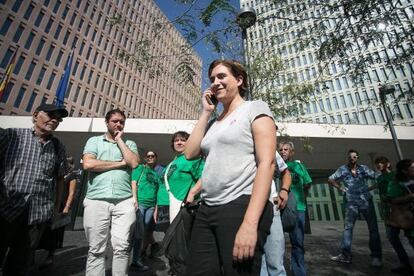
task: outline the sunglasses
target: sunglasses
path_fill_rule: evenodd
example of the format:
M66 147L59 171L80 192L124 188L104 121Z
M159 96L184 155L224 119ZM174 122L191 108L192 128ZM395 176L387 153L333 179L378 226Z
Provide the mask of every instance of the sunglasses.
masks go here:
M147 155L146 158L155 158L155 155Z

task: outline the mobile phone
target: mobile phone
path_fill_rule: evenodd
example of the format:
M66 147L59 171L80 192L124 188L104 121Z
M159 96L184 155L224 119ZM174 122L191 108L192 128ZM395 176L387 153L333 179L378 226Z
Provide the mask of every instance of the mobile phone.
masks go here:
M206 98L207 102L211 105L217 105L218 101L216 97L213 95L209 95L211 96L206 96Z

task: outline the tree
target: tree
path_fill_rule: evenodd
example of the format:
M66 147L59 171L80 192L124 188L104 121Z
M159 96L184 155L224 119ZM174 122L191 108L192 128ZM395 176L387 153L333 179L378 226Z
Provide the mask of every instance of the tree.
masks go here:
M341 0L337 1L305 0L286 1L282 0L269 0L263 2L258 11L258 21L255 29L262 33L267 33L266 27L272 19L277 19L276 27L291 35L295 45L293 51L301 53L311 50L316 54L312 72L305 72L305 77L289 71L293 62L286 58L284 52L288 50L283 44L285 37L277 33L273 35L266 34L259 46L250 45L251 50L248 54L251 91L253 98L261 98L268 102L277 116L297 121L305 121L304 110L309 100L328 96L334 79L344 77L351 87L364 92L368 81L373 89L377 90L378 84L393 81L395 74L410 74L405 87L398 87L392 103L413 103L413 37L414 33L413 20L413 1L377 0ZM166 57L146 56L145 52L150 52L151 42L155 42L157 37L170 23L179 28L192 47L202 42L208 47L220 55L242 60L241 33L236 21L237 7L233 6L230 0L212 0L208 1L188 0L175 0L185 11L169 23L154 17L153 24L155 31L153 36L136 42L141 56L136 56L136 52L132 53L124 53L124 57L136 57L135 62L145 62L154 63ZM182 46L179 61L175 66L178 78L185 83L190 84L195 68L192 60L187 58L190 47ZM372 94L364 99L356 99L360 113L380 103ZM377 71L372 69L380 66L384 69L384 76L376 76ZM153 66L155 75L162 73L158 66ZM329 116L332 112L319 106ZM249 30L250 42L254 32Z

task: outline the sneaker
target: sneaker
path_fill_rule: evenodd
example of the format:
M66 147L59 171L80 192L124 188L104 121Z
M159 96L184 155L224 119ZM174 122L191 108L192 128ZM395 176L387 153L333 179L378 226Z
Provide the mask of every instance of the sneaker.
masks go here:
M371 262L371 266L376 267L380 267L382 266L382 262L380 258L373 257Z
M352 259L351 257L348 257L344 255L342 253L336 256L331 256L330 259L331 260L335 262L346 263L348 264L351 263Z
M142 263L143 262L137 261L139 262L135 262L131 263L131 267L138 271L142 272L150 270L148 269L150 268Z
M52 266L53 266L54 262L54 256L52 255L50 256L48 256L46 260L41 264L39 265L39 269L41 270L46 269Z
M161 248L162 247L158 244L160 243L155 242L153 243L152 243L150 247L150 251L149 258L159 257L158 256L160 252Z

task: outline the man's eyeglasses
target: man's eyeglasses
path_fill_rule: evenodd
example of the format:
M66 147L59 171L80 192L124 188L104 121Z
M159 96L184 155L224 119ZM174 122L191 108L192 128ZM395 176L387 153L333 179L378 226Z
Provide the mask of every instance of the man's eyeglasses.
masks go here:
M147 155L146 158L155 158L155 155Z

